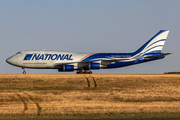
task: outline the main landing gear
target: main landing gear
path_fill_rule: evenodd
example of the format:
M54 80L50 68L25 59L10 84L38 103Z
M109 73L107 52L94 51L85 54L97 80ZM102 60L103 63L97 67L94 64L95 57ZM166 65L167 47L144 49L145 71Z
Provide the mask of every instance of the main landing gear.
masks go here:
M88 70L79 70L75 73L80 74L92 74L92 71Z
M21 73L26 74L25 68L21 68L23 69L23 72Z

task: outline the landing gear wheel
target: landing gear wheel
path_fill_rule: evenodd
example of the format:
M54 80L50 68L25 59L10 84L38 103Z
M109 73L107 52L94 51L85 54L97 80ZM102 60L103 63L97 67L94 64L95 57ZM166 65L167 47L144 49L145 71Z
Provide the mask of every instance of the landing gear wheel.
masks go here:
M75 73L79 74L92 74L92 71L86 70L80 70Z
M92 74L92 71L86 71L84 72L82 73L84 74Z
M83 74L82 70L77 70L76 74Z
M76 74L82 74L82 72L76 72Z

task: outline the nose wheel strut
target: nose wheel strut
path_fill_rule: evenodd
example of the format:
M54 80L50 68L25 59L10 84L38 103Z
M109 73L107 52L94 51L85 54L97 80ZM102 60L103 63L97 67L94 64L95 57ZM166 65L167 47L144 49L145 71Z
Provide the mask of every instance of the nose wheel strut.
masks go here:
M25 68L21 68L23 69L23 72L21 73L26 74Z

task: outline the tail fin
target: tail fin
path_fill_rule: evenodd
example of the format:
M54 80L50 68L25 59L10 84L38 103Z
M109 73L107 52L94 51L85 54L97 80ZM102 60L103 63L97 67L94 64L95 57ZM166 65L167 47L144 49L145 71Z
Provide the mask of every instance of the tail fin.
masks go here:
M147 42L135 52L135 54L140 53L146 54L147 53L161 53L162 50L165 43L165 41L168 35L169 31L170 30L161 30Z

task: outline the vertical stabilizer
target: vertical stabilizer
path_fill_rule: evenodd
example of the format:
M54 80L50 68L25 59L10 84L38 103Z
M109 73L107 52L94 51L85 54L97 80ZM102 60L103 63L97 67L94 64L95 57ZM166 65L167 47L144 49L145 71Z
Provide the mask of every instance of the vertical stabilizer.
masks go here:
M164 45L169 32L169 30L161 30L147 42L135 52L135 54L140 53L146 54L147 53L161 53L162 50Z

